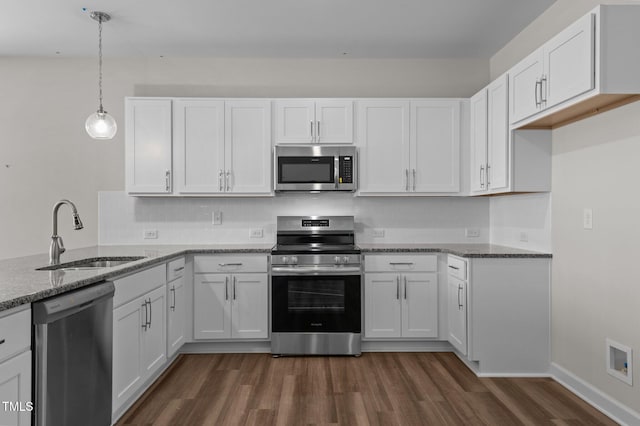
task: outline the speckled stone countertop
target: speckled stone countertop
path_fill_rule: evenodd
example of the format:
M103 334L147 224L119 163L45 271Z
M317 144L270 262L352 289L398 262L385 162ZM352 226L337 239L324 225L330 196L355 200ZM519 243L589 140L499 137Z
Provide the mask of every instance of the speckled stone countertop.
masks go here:
M364 254L369 253L445 253L470 258L551 258L552 254L548 253L531 251L496 245L487 244L398 244L390 243L392 244L358 244Z
M144 256L144 258L118 266L83 270L68 270L40 271L35 269L48 266L48 254L43 254L4 260L0 260L0 311L39 300L105 280L128 274L140 269L164 263L174 258L187 254L246 253L270 253L273 244L239 245L221 244L192 246L186 245L98 246L69 250L61 256L61 262L66 263L81 259L120 256ZM487 244L392 244L359 244L364 254L371 253L447 253L470 258L551 258L551 254L517 249Z
M178 245L154 246L149 245L139 246L96 246L66 251L61 257L61 263L66 263L81 259L120 256L144 256L144 258L119 266L79 270L68 270L40 271L35 269L48 266L48 253L4 260L0 260L0 311L46 298L108 279L112 279L135 271L139 269L161 264L184 254L247 253L270 253L273 244L251 245L247 244L239 245L225 244L219 245L182 246Z

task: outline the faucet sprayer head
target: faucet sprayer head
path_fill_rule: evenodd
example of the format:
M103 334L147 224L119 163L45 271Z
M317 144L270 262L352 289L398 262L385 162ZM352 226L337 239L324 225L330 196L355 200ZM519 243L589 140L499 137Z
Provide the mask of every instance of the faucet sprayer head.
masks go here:
M78 213L77 212L73 212L72 215L73 215L73 219L74 229L77 230L83 229L83 224Z

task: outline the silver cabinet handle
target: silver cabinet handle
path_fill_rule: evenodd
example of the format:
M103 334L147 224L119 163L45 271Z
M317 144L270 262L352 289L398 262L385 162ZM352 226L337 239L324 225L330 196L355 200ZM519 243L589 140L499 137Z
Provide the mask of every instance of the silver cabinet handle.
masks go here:
M407 279L405 275L404 280L404 298L406 301L407 297Z
M166 192L170 192L171 186L170 179L171 181L171 172L170 170L166 170L165 175Z
M174 267L174 272L179 272L183 270L184 270L184 266L181 267L175 268Z
M228 277L225 277L225 300L229 301L228 292Z
M547 102L547 98L545 95L547 91L547 76L543 75L541 79L540 90L540 95L541 103L545 103Z
M448 265L448 268L456 270L458 270L461 268L452 265Z
M231 175L230 175L231 173L228 169L225 174L226 192L229 192L231 184L230 183Z
M144 307L145 311L145 317L144 321L142 325L142 329L146 331L147 330L148 322L148 314L147 301L145 300L141 307Z
M219 186L219 191L222 192L224 188L223 185L223 170L220 169L218 174Z
M413 262L389 262L389 265L394 265L392 266L401 265L410 266L414 264Z
M149 306L149 321L148 326L149 330L151 328L152 320L152 306L151 299L150 297L148 302Z
M5 339L1 339L0 341L0 345L5 343Z
M484 188L484 165L481 165L480 170L480 184L481 188Z
M409 190L409 170L407 169L405 169L405 191L408 192Z
M237 277L233 276L233 300L236 300L236 278Z
M535 97L535 101L536 107L539 107L541 105L541 101L539 99L539 94L541 91L541 89L539 93L539 87L540 87L540 89L542 84L540 79L537 79L535 83L534 91Z
M316 128L316 142L319 143L320 143L320 121L317 121Z
M176 295L175 284L170 290L173 294L173 302L170 308L171 311L175 311L176 301Z
M241 263L218 263L219 267L234 266L241 266L244 264L240 262Z
M491 181L491 165L487 164L487 183L487 189L490 185Z
M460 311L463 307L463 305L461 302L461 293L463 289L463 287L460 283L458 286L458 307Z
M413 190L415 193L416 189L416 169L412 169L413 185Z
M314 143L314 125L313 121L310 121L310 127L311 139L311 143Z
M397 300L400 300L400 276L397 276L396 279L397 289L396 296Z

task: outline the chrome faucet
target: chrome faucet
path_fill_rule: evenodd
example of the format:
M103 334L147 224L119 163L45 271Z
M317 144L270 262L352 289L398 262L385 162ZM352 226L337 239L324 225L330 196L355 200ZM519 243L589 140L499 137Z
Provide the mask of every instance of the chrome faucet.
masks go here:
M60 255L66 250L61 237L57 235L57 217L59 208L64 204L69 205L72 210L74 230L79 230L83 228L83 225L78 213L75 205L70 200L63 199L56 203L53 208L52 220L53 222L53 228L49 253L50 257L49 264L52 265L60 264Z

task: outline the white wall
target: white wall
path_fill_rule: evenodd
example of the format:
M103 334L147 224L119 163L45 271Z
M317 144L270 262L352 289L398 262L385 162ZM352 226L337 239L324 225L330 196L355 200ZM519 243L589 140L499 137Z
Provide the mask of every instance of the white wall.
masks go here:
M551 235L551 193L540 193L538 194L520 194L494 197L490 198L490 243L530 250L546 252L552 252Z
M398 60L336 59L261 59L179 58L124 59L106 58L104 65L104 106L116 119L121 128L113 141L93 141L84 132L84 120L97 106L97 66L95 59L51 59L2 57L0 61L0 231L4 243L0 246L0 259L47 252L51 233L51 208L59 198L68 198L76 203L85 225L83 231L72 231L69 213L64 206L60 212L60 232L69 248L93 245L98 243L98 191L118 191L124 189L124 127L123 113L125 96L163 96L316 97L468 97L488 82L488 61L476 59Z
M636 103L557 129L553 131L552 190L553 201L551 206L553 258L552 267L552 361L592 387L640 413L640 329L640 287L636 281L632 266L637 262L640 231L635 222L640 215L640 197L636 196L640 173L638 162L640 155L640 103ZM496 76L509 68L556 33L599 3L614 3L609 1L558 0L553 6L491 59L491 75ZM611 338L634 349L635 375L633 388L605 373L605 337ZM582 225L583 208L593 208L593 230L583 230ZM501 199L491 202L492 225L499 221L494 215L512 200ZM525 217L514 226L526 225L531 220ZM524 211L516 206L509 214ZM491 240L499 238L494 231Z
M350 194L285 194L270 198L158 198L130 197L121 191L100 193L100 244L202 244L225 243L275 243L275 221L278 215L354 215L356 219L356 243L387 243L391 242L440 243L489 242L489 200L485 198L438 197L432 198L355 197ZM480 229L480 238L465 238L465 227ZM153 229L158 231L158 240L143 240L143 231ZM221 211L223 219L222 225L212 225L212 214L215 209ZM264 230L263 239L249 239L250 230L255 228ZM373 228L382 228L386 232L383 238L373 237Z

